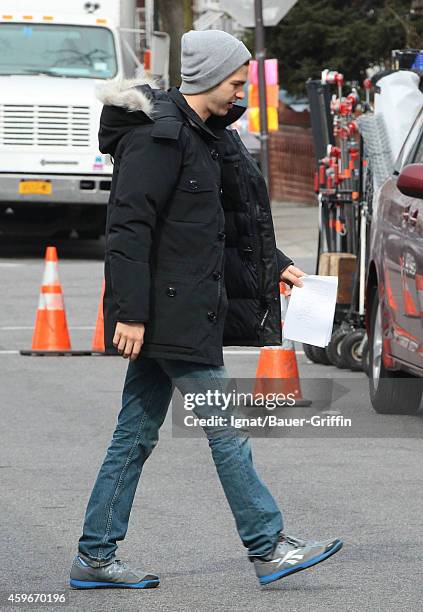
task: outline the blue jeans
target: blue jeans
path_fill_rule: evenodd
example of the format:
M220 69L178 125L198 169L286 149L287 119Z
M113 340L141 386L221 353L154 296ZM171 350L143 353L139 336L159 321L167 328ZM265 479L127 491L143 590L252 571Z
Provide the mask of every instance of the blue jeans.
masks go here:
M122 408L119 414L116 428L91 494L86 512L82 535L79 541L79 551L101 564L113 558L117 547L116 542L125 538L134 497L144 463L158 442L159 430L165 419L173 391L174 385L183 393L193 391L193 380L197 394L211 388L224 390L228 375L225 367L212 366L176 360L145 358L141 356L129 364L122 397ZM249 438L246 431L228 426L204 427L218 475L235 520L239 535L250 556L266 555L272 550L283 527L282 515L269 491L256 472L253 464ZM194 413L201 417L207 416L208 406L194 409Z

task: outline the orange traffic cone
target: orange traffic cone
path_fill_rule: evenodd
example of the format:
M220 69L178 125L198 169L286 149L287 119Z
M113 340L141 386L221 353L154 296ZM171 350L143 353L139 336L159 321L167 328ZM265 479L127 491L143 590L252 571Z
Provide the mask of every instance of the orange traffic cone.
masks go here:
M104 297L105 287L105 281L103 280L101 296L98 308L97 320L92 342L92 351L98 353L105 353L104 328L103 302Z
M41 353L70 351L71 347L61 286L58 271L58 259L56 247L50 246L46 248L45 259L45 266L40 295L32 343L32 350Z
M262 394L283 394L287 399L287 406L292 405L303 407L310 406L312 402L303 398L301 390L298 368L294 345L293 341L284 339L283 340L282 346L268 347L264 347L260 353L256 374L256 382L253 395ZM287 308L287 300L285 284L280 282L281 315L282 327Z

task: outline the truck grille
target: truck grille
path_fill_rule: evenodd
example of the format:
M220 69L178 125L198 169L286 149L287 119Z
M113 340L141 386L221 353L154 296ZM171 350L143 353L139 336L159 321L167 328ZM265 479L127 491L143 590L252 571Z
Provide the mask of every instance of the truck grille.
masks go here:
M88 106L58 106L36 105L6 105L0 105L0 145L6 146L77 147L88 147L90 143L90 110Z

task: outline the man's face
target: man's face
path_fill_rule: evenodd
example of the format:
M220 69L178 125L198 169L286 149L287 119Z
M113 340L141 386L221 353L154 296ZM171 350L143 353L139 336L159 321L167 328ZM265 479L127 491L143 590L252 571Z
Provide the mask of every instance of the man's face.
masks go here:
M244 98L245 96L243 88L247 80L248 72L248 66L242 66L217 86L205 93L206 99L207 109L212 115L225 116L234 103Z

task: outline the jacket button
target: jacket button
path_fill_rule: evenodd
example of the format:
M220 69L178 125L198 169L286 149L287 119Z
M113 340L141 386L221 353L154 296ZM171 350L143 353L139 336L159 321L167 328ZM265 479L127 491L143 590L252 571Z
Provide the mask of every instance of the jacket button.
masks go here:
M198 181L194 179L190 180L189 181L189 185L191 189L195 191L199 189Z
M208 312L208 319L212 322L216 321L217 317L216 313L212 311Z
M243 250L246 259L250 260L253 253L253 248L252 250L251 246L248 246L243 249Z
M176 294L176 289L172 287L168 287L166 292L169 297L174 297Z
M213 278L216 280L218 280L222 278L222 273L219 271L215 271L213 274Z
M213 148L210 152L213 160L217 160L219 157L219 152L214 149Z
M225 232L222 231L218 233L218 239L222 241L224 240L226 236Z

